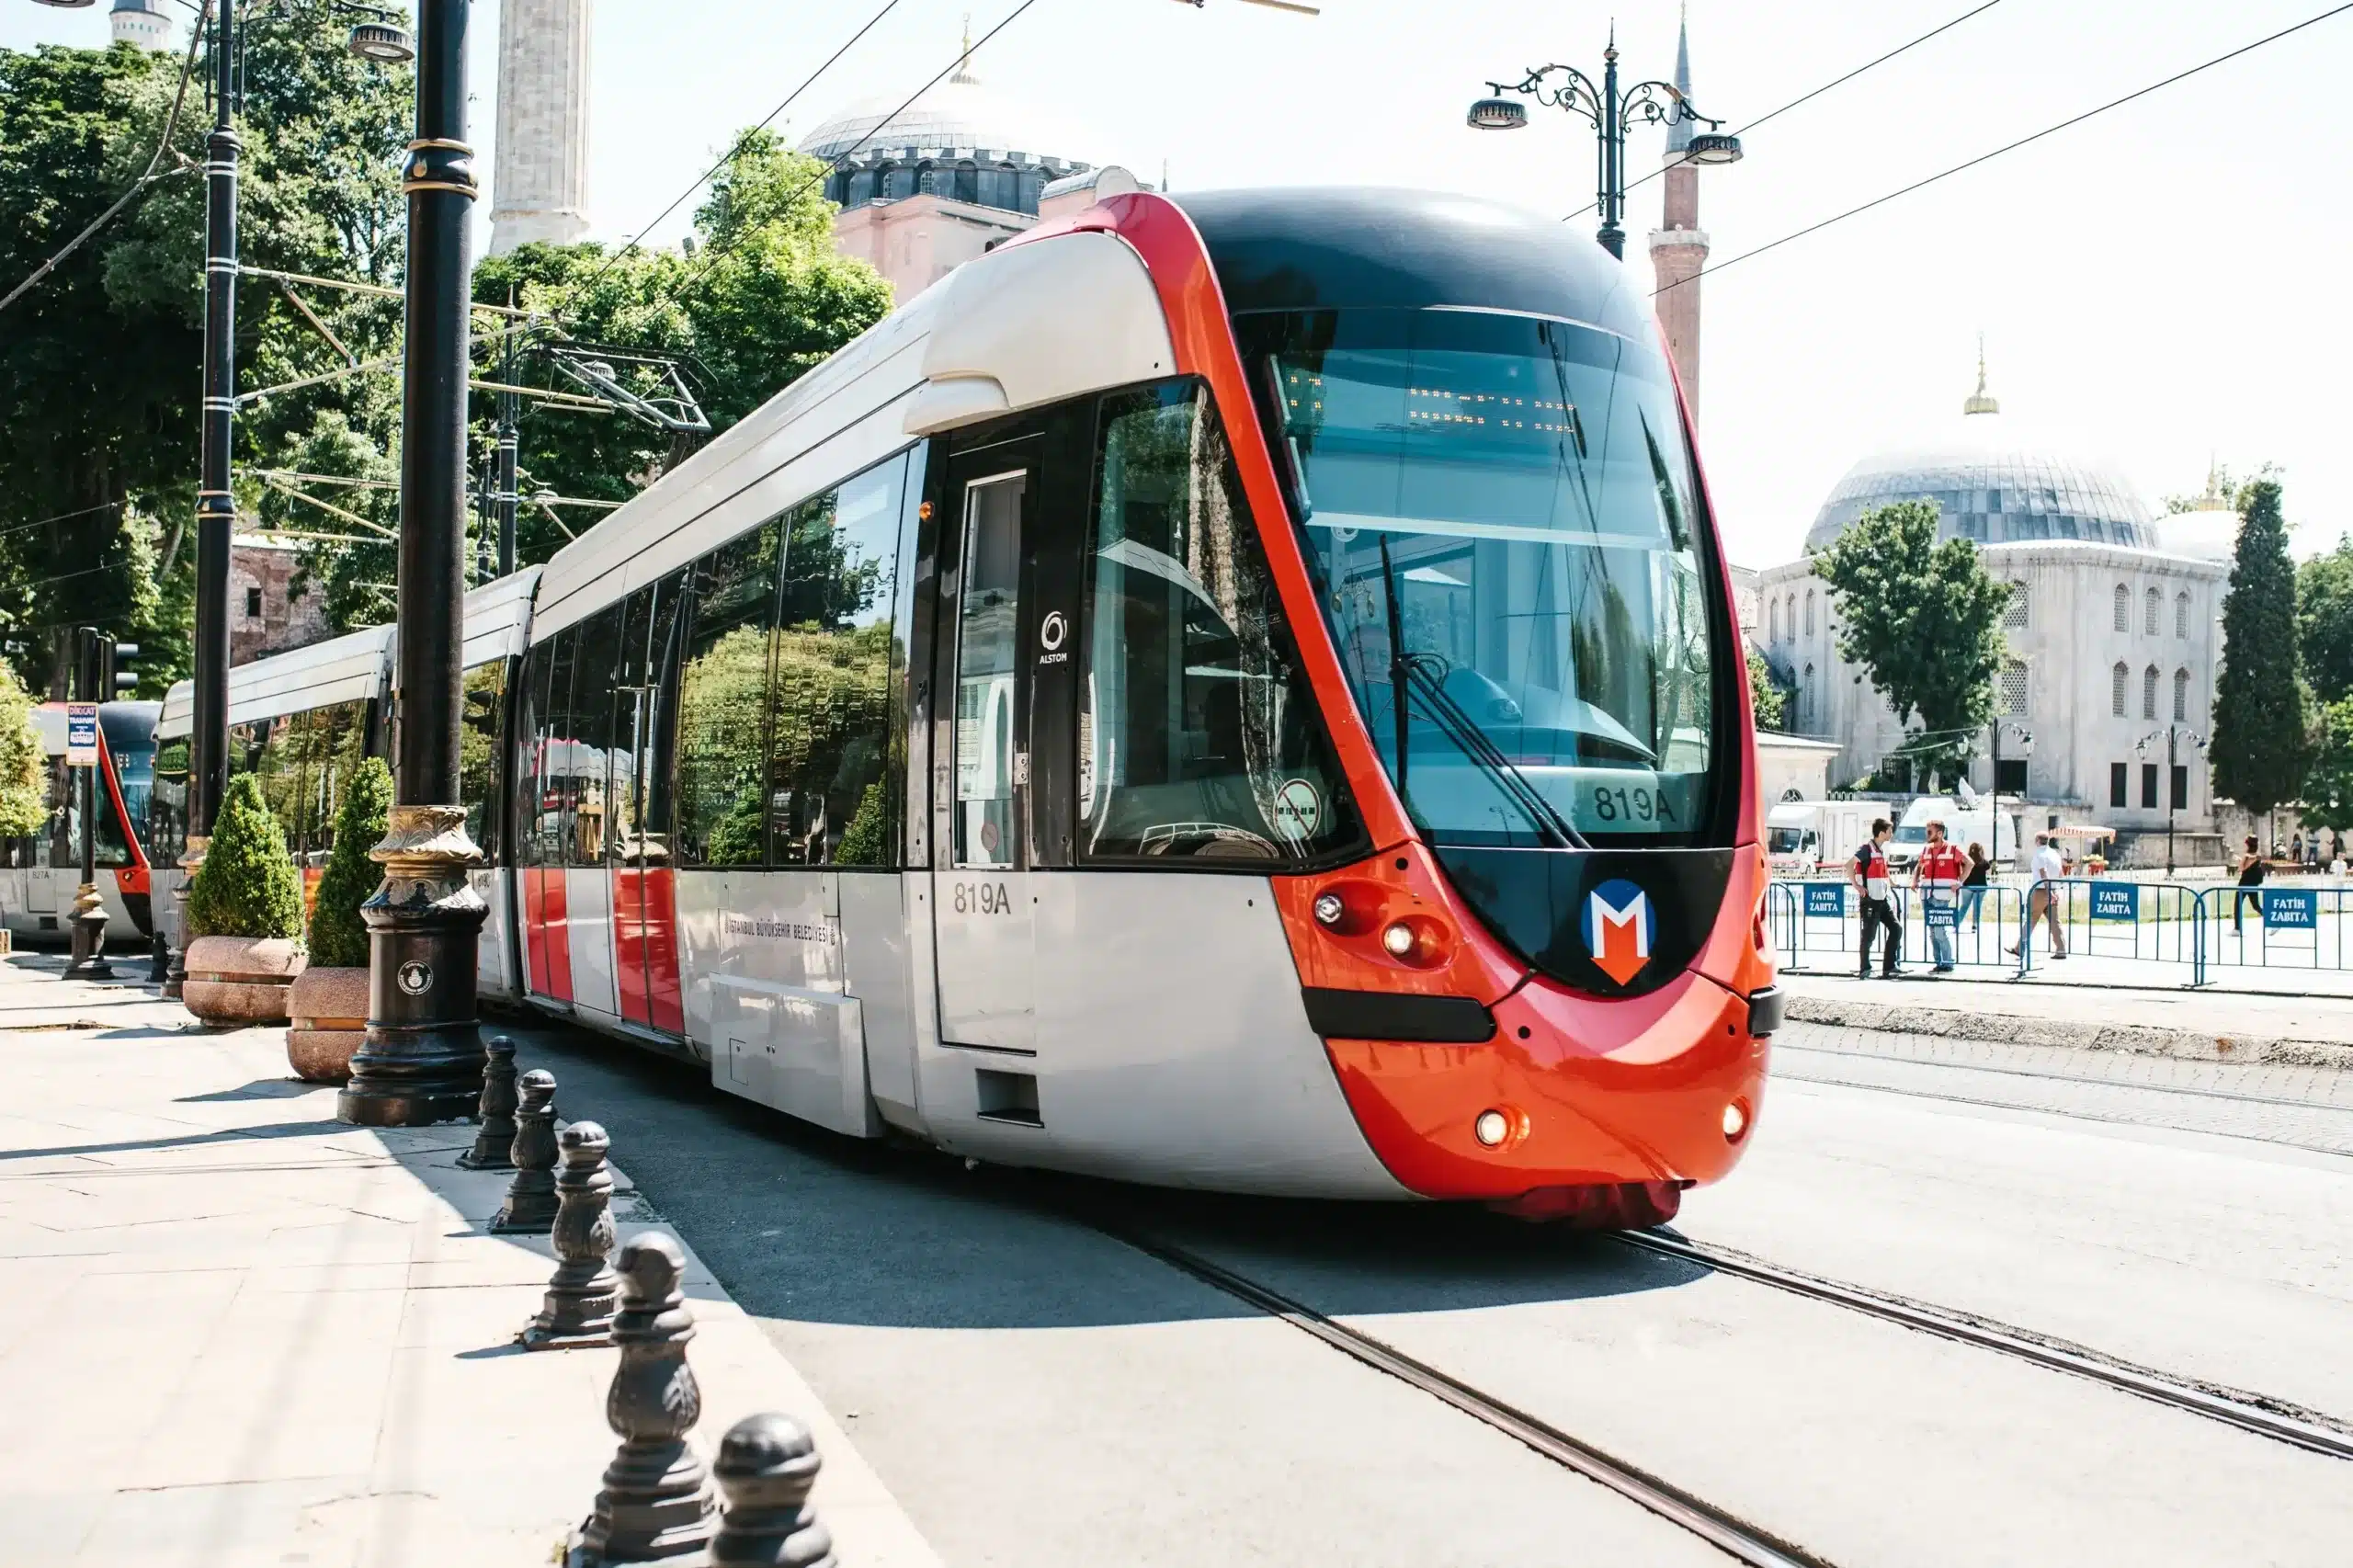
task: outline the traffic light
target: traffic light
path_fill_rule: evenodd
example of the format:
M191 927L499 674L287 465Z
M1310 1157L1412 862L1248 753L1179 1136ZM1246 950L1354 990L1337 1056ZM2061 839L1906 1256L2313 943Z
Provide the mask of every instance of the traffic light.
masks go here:
M101 686L109 698L135 690L140 677L135 670L124 666L136 661L141 652L140 643L107 640L102 642L102 659L106 675Z
M92 628L77 628L76 673L81 700L108 701L137 687L139 677L135 670L121 667L136 659L142 650L137 642L119 642Z

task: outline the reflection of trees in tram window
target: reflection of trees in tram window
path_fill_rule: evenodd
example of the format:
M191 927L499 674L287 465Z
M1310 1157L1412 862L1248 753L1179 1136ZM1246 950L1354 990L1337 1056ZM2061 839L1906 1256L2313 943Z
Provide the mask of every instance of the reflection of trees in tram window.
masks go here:
M496 791L498 756L504 724L506 667L504 660L476 666L464 672L461 700L460 796L467 810L467 834L490 864L497 863L500 835L496 813L490 809Z
M684 644L679 676L674 840L675 858L681 865L757 866L766 860L762 837L770 628L781 545L781 521L774 521L704 557L692 571L693 629Z

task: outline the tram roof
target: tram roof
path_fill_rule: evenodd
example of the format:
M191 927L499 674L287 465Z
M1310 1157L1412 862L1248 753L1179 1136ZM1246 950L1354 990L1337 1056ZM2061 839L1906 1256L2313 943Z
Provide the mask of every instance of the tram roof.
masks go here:
M1334 308L1478 309L1540 315L1589 324L1653 347L1659 340L1648 298L1628 269L1602 249L1583 227L1503 203L1451 193L1382 187L1311 187L1186 192L1170 195L1200 232L1232 313Z

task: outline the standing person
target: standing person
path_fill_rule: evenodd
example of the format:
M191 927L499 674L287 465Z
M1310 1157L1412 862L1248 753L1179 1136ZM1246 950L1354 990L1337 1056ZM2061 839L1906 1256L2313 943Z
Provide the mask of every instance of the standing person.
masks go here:
M1968 847L1969 867L1963 878L1960 898L1960 908L1971 919L1972 933L1979 928L1982 905L1990 879L1992 865L1982 844L1972 841Z
M1887 819L1874 820L1870 836L1858 850L1851 867L1851 881L1861 892L1860 977L1870 978L1870 956L1874 935L1881 926L1885 928L1881 978L1893 978L1897 975L1902 927L1893 912L1892 889L1885 846L1893 830Z
M2243 910L2250 904L2256 908L2260 920L2261 907L2260 888L2265 879L2266 863L2258 848L2258 839L2250 834L2244 839L2244 851L2238 862L2237 888L2233 902L2233 925L2234 933L2243 936Z
M1913 869L1913 886L1920 892L1935 973L1949 973L1955 969L1955 935L1958 920L1958 899L1969 864L1958 847L1947 841L1945 824L1934 818L1926 824L1927 841Z

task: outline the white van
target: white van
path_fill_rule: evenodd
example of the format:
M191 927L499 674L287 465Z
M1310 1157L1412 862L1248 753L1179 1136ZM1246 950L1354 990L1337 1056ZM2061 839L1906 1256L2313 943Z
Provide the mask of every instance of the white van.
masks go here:
M1771 873L1784 877L1811 876L1824 867L1840 866L1868 838L1870 823L1884 808L1875 801L1786 801L1770 807L1767 824L1767 847Z
M1984 846L1995 863L2015 859L2017 850L2015 823L2006 815L1997 824L1989 800L1973 795L1965 801L1945 796L1923 796L1914 801L1905 810L1895 827L1888 851L1891 870L1908 872L1927 843L1927 824L1933 819L1944 823L1948 840L1965 850L1972 841Z

